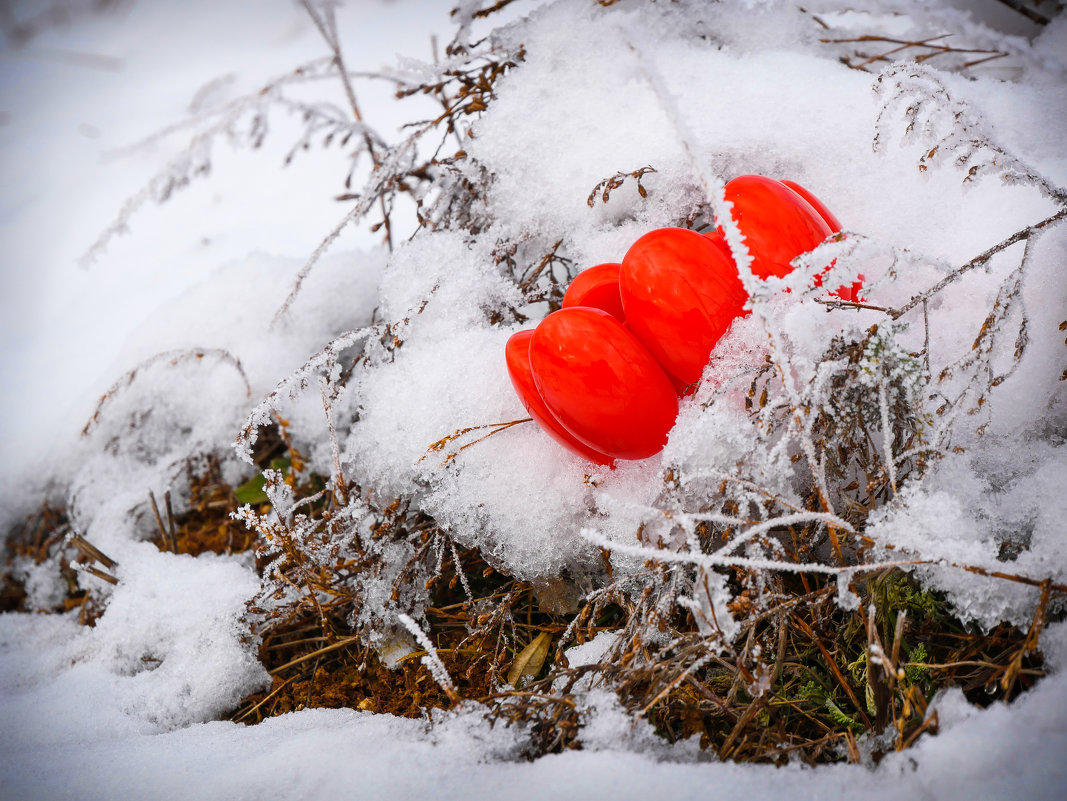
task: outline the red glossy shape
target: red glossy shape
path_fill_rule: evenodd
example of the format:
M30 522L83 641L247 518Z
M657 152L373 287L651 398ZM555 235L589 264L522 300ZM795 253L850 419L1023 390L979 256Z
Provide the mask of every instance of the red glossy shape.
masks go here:
M782 180L782 183L804 198L819 214L831 230L831 233L838 233L843 230L843 226L832 212L811 192L797 183L789 180ZM857 281L850 286L841 286L829 294L846 301L859 302L859 294L863 286L863 276L859 275ZM815 286L821 286L823 276L815 276Z
M796 256L814 249L830 235L830 228L817 211L802 197L779 181L756 175L743 175L726 183L725 198L732 203L731 216L742 234L753 259L751 267L754 274L763 279L773 276L783 277L793 270L790 263ZM717 229L722 233L721 224Z
M689 397L694 394L699 385L697 382L687 383L677 378L670 373L665 371L665 373L672 384L679 398Z
M699 381L712 349L736 317L742 314L747 296L723 242L721 246L708 237L686 229L666 228L652 231L639 238L625 255L620 276L620 288L628 326L662 366L674 377L686 385Z
M676 417L678 406L677 395L667 375L644 346L616 319L604 311L588 307L570 307L550 314L537 326L530 341L529 360L535 386L548 409L567 431L594 450L620 459L643 459L662 450Z
M505 348L505 355L508 371L515 391L526 410L542 430L562 445L582 457L597 464L612 464L612 458L589 447L569 433L550 412L536 389L531 371L529 357L529 344L534 330L525 330L517 333L510 337Z
M703 234L713 245L721 251L726 258L733 262L732 254L722 234L717 230L712 230Z
M790 180L782 180L781 182L799 195L811 205L829 227L832 233L838 233L844 228L834 214L823 204L821 200L800 184Z
M625 316L619 291L619 273L621 265L617 263L605 263L588 268L577 275L568 288L562 301L562 307L586 306L600 309L612 315L621 322L625 322Z

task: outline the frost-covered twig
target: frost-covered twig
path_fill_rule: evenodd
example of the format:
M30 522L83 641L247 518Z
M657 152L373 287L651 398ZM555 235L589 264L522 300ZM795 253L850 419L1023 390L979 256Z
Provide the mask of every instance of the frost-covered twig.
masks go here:
M132 384L140 371L160 362L168 362L172 366L187 362L196 361L209 357L230 365L238 372L243 382L247 397L251 395L251 388L247 376L239 359L226 350L214 348L192 348L167 351L156 354L143 361L123 375L102 395L93 414L82 429L82 435L87 436L100 419L103 408L122 390Z
M292 287L281 305L275 313L271 321L270 328L274 329L285 316L294 301L311 270L332 245L348 225L359 220L364 217L373 205L376 198L375 194L365 191L360 200L330 231L319 244L305 262L294 279Z
M879 376L878 387L878 397L883 439L884 461L888 474L889 483L894 495L897 494L896 465L892 448L893 433L890 420L889 405L887 395L887 381L884 373Z
M966 169L964 184L988 174L999 174L1006 183L1027 183L1035 186L1044 194L1062 204L1067 203L1067 190L1059 186L998 144L987 131L979 115L965 102L951 97L934 68L913 62L899 62L891 65L881 72L875 82L874 91L884 99L877 118L873 146L876 152L881 149L887 136L894 132L891 117L900 107L906 124L903 136L904 143L918 141L928 148L919 159L918 168L923 172L940 160L951 159L957 168Z
M388 229L392 200L399 192L408 192L418 204L417 217L420 223L432 228L439 223L433 212L423 215L422 208L429 194L416 188L442 175L448 178L435 205L447 209L454 200L469 208L475 199L469 196L470 180L458 191L464 180L454 180L458 171L454 162L468 159L462 151L450 161L437 159L437 151L425 164L416 158L422 138L444 124L449 131L456 130L458 117L481 112L492 93L492 83L522 57L522 50L501 53L499 62L489 58L496 52L491 47L486 51L478 51L444 65L437 65L426 75L421 76L426 83L399 91L403 95L432 90L445 108L437 117L412 124L413 132L393 147L372 149L374 168L360 192L341 196L345 200L354 199L358 202L331 230L311 254L296 276L292 288L273 318L270 326L274 327L287 315L309 272L348 226L363 219L377 203L383 211L382 225ZM459 84L455 97L447 96L445 87L454 82ZM477 69L471 65L483 58L487 63Z
M364 341L372 335L379 335L386 329L382 324L350 331L338 336L296 370L278 383L275 389L250 411L243 426L234 443L234 447L238 455L249 464L253 463L251 449L258 437L258 429L268 422L279 401L285 396L292 400L308 387L312 377L318 373L325 373L330 381L335 381L338 376L337 362L342 352Z
M456 574L459 578L465 594L469 601L474 601L474 595L472 591L463 568L454 540L449 536L448 541L455 568Z
M803 509L798 505L784 498L781 493L772 491L750 480L730 472L709 467L686 473L679 479L681 484L689 484L695 481L705 479L712 479L722 482L734 483L761 496L797 513L804 513Z
M759 571L810 573L817 573L829 575L850 575L893 567L911 566L917 563L913 560L889 561L864 565L838 566L813 563L786 562L778 560L728 556L651 548L617 542L590 528L584 528L579 532L582 538L599 547L631 557L665 563L686 564L705 568L724 567L736 567Z
M441 688L454 703L458 703L460 699L448 671L439 657L433 644L429 637L415 621L408 615L402 613L398 615L398 619L413 636L426 653L422 658L422 663L430 672Z
M338 491L340 501L346 505L348 501L348 490L347 483L344 478L341 462L341 455L336 426L333 414L333 403L337 398L338 393L335 385L328 381L325 376L320 376L320 392L327 424L327 430L333 464L334 475L332 476L334 484Z
M331 50L337 71L356 122L362 123L363 119L345 63L338 33L334 5L331 1L319 4L319 8L309 0L302 0L302 4ZM379 195L378 199L382 213L382 224L384 228L387 248L391 251L393 247L390 216L386 207L384 195ZM365 127L362 134L367 151L370 155L376 168L380 166L380 159L374 142Z
M309 142L311 134L327 130L326 143L336 140L343 143L357 133L367 141L381 141L362 121L346 119L337 107L328 103L295 101L283 94L289 86L332 75L333 59L317 59L299 66L279 77L272 79L255 91L219 106L196 112L185 120L167 127L138 143L122 149L117 154L138 150L181 131L194 131L189 142L139 190L125 200L115 218L78 261L85 268L100 257L115 237L126 232L133 215L150 201L165 202L175 191L188 185L197 177L210 174L212 149L217 139L224 136L235 142L244 142L253 149L261 146L269 130L269 112L273 106L303 116L306 130L287 157L287 164L296 151ZM242 130L242 121L247 121L247 130ZM358 152L352 155L353 161L359 156Z
M1067 217L1067 205L1051 216L1018 231L957 268L928 289L915 295L898 309L889 310L890 315L895 319L900 317L932 297L967 273L986 264L996 254L1021 241L1029 241L1031 237ZM1067 197L1063 200L1067 204Z

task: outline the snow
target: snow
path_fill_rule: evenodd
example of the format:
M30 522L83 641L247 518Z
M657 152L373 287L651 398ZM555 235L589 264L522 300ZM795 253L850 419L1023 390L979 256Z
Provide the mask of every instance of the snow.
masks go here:
M342 213L330 196L342 190L345 159L341 152L308 151L282 170L282 160L299 127L298 120L277 115L275 137L260 151L216 148L211 179L195 182L163 208L148 204L131 222L138 235L116 238L103 256L83 270L75 265L122 206L185 143L179 136L127 153L128 147L188 114L190 102L204 85L223 76L210 99L221 103L254 90L288 68L323 55L321 40L303 10L282 0L263 5L253 17L242 4L205 2L176 4L149 0L121 5L112 13L76 17L71 26L49 29L20 49L4 44L0 96L6 123L0 127L0 157L6 181L0 208L5 251L2 329L6 345L0 353L4 385L24 387L0 398L5 438L19 456L0 465L0 483L20 483L43 455L51 470L65 447L52 432L80 430L101 393L139 359L169 347L156 336L173 334L155 326L155 311L185 293L209 287L214 273L257 253L298 262L277 272L246 270L246 283L286 292L293 273ZM425 11L426 26L411 32L405 24L413 2L361 4L353 11L368 34L361 44L360 66L371 69L392 65L398 51L427 58L431 32L447 30L445 14ZM401 125L387 90L371 82L363 89L383 107L382 127ZM341 250L370 249L379 237L353 231L341 243ZM233 309L242 305L247 284L222 296L200 290ZM98 56L104 67L77 55Z
M812 301L811 279L832 259L842 284L862 271L871 300L898 309L957 265L1058 208L1034 182L1001 183L997 173L1023 166L1055 185L1067 184L1065 15L1037 35L1025 26L995 32L996 4L871 2L809 4L838 28L910 36L936 28L957 30L976 47L1002 46L1010 55L968 75L904 65L875 92L874 75L842 67L808 13L789 3L515 3L492 45L527 51L523 64L500 79L490 112L467 118L454 143L493 174L479 231L396 232L390 255L378 235L350 226L311 271L285 318L273 320L307 257L341 218L345 154L316 147L280 167L301 123L279 116L262 151L215 146L211 171L162 205L146 204L88 268L75 264L121 207L182 145L181 134L119 152L191 110L230 102L297 64L326 55L318 35L298 5L273 0L251 15L241 4L138 2L0 50L3 288L0 522L6 528L49 495L69 503L73 528L116 561L117 586L80 576L107 605L93 628L62 615L0 615L0 787L7 798L501 797L706 797L710 792L762 798L1058 797L1067 778L1067 623L1049 623L1041 639L1050 675L1012 704L976 710L955 690L936 699L942 730L874 766L773 767L714 762L691 741L668 746L603 688L582 690L583 750L523 762L524 729L490 724L473 704L423 722L350 710L304 710L248 727L215 720L270 681L246 629L245 603L274 589L257 577L250 555L177 557L144 541L153 524L145 502L171 488L189 459L218 449L235 484L251 473L229 447L244 424L276 406L311 463L326 474L335 469L324 417L315 353L347 331L368 360L335 401L339 460L350 479L386 498L409 497L459 544L477 547L496 568L533 583L592 573L609 547L618 575L636 572L648 554L633 532L671 546L670 559L706 565L687 550L699 515L688 500L741 464L749 481L786 502L801 504L794 457L803 450L802 425L777 439L753 425L744 398L769 348L791 365L781 390L800 405L827 397L818 361L836 335L857 336L884 317L874 310L829 313ZM720 344L660 455L607 470L567 454L531 424L514 427L456 455L428 448L454 431L525 417L508 381L502 353L507 337L545 314L499 266L501 244L535 262L565 233L569 273L620 257L640 234L715 205L723 180L745 172L791 178L811 188L845 223L846 240L823 246L786 279L770 282ZM922 481L904 482L866 528L885 559L921 557L915 576L946 593L960 616L981 626L1030 624L1038 589L963 572L963 564L1067 583L1065 404L1062 382L1067 234L1059 224L1028 244L1019 302L1029 318L1029 349L972 422L963 413L929 432L953 444ZM445 7L428 0L393 0L339 9L349 68L432 75L430 32L449 38ZM1004 279L1025 256L1016 244L930 301L930 360L936 371L964 358ZM924 339L921 316L882 329L860 381L887 393L888 380L913 381ZM727 634L738 631L724 577L705 570L683 603ZM390 83L359 83L365 117L387 134L434 105L392 103ZM916 167L934 145L946 151L977 136L994 144L973 158L994 173L964 185L951 153ZM375 615L418 631L420 609L398 617L385 575L352 625L375 627ZM35 606L62 597L55 562L17 564ZM648 165L645 201L627 181L604 203L586 201L599 180ZM595 663L616 644L609 632L567 652L572 665ZM664 469L680 475L671 526L662 515ZM780 566L752 544L713 555ZM938 390L970 399L963 367ZM919 102L932 86L965 109ZM1002 371L1014 342L997 342L993 366ZM1019 550L1010 564L997 558L1005 541ZM400 345L378 346L382 324ZM913 104L922 124L903 134ZM818 520L848 528L831 510ZM842 574L840 603L853 603Z
M601 697L593 725L599 738L594 749L548 756L532 763L515 759L522 742L514 730L492 728L474 711L446 717L435 724L350 710L308 710L275 718L256 726L212 722L151 734L116 712L107 695L115 688L106 675L90 666L63 673L77 627L68 621L49 618L33 621L37 649L12 646L27 633L29 620L9 615L0 618L0 674L3 678L5 733L0 769L5 797L106 799L120 797L223 799L326 797L406 798L452 796L472 799L561 797L643 799L669 792L672 798L695 799L717 792L755 798L1000 798L1057 799L1067 775L1061 756L1067 746L1067 727L1062 712L1067 701L1067 683L1062 668L1067 649L1063 625L1051 630L1042 641L1061 669L1010 708L1000 704L980 713L953 693L937 702L943 733L922 740L909 752L888 755L876 771L853 766L771 768L694 761L696 750L685 744L649 757L647 736L611 712L611 699Z

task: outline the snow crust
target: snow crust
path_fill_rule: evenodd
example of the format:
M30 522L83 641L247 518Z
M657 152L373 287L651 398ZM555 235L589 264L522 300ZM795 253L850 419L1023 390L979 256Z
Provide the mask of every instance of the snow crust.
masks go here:
M118 562L116 587L81 576L108 604L94 629L62 616L3 615L0 624L0 781L7 797L154 798L369 797L584 797L706 797L710 793L790 798L1057 797L1067 776L1067 625L1051 624L1041 640L1051 674L1012 705L977 711L955 692L937 699L942 731L874 768L768 768L706 763L692 742L669 748L597 690L585 694L585 750L521 763L522 730L491 726L473 709L427 723L345 710L308 710L247 727L212 720L270 682L238 618L260 587L248 557L174 557L144 542L153 525L145 500L171 486L188 458L230 445L252 406L337 334L388 320L404 345L355 378L337 407L345 414L341 459L354 480L385 496L412 496L459 542L477 546L499 568L531 581L581 572L599 561L598 539L635 549L638 526L667 538L669 529L651 524L665 466L694 474L751 460L756 439L744 407L745 371L760 363L771 330L802 375L838 333L856 333L883 319L877 312L834 313L796 300L822 265L810 262L771 289L790 288L732 326L659 456L607 471L567 454L529 423L496 435L447 462L428 447L456 430L525 416L508 382L502 354L507 337L545 314L544 304L527 304L496 264L496 242L550 243L553 232L566 231L574 270L618 259L642 232L682 219L709 198L693 162L720 179L748 172L793 178L820 196L854 236L875 243L862 267L872 298L893 307L1009 234L1052 213L1055 205L1031 184L1004 185L994 177L964 185L950 160L921 173L915 163L929 145L892 115L883 147L872 149L879 108L869 73L846 69L818 42L819 30L794 4L768 1L739 4L527 4L526 17L499 35L526 47L525 63L499 81L497 98L463 147L496 176L487 202L496 216L477 238L445 230L401 243L390 257L367 236L348 240L317 264L282 326L270 324L305 257L340 214L320 197L333 164L306 161L304 186L289 183L257 198L237 188L273 186L274 165L244 154L221 156L214 190L202 184L138 221L92 273L74 272L73 259L108 220L93 210L56 237L53 222L72 205L39 131L61 123L80 93L108 96L108 123L120 128L129 95L79 76L52 103L20 101L27 114L5 132L3 206L5 307L4 436L13 446L0 475L0 522L7 526L52 493L70 497L74 528ZM1067 235L1062 224L1033 241L1021 296L1030 322L1027 354L989 400L985 435L968 437L871 520L867 536L930 561L914 573L949 596L961 617L988 628L1003 620L1027 626L1038 589L961 572L959 563L1066 582L1067 395L1061 383ZM826 2L819 11L836 24L912 36L945 25L980 46L1003 46L1011 57L970 79L946 71L937 77L1001 146L1059 185L1067 183L1067 96L1063 14L1033 40L996 32L959 3ZM106 144L132 141L169 119L220 64L205 59L181 85L171 56L147 47L163 25L188 49L199 36L147 2L128 17L49 34L46 43L119 52L144 74L137 94L155 99ZM1005 275L1023 256L1017 245L931 302L930 359L937 365L967 351ZM279 3L246 27L257 37L239 46L254 66L209 90L219 101L292 61L321 54L312 31ZM313 465L330 473L320 398L313 390L283 408ZM90 208L115 208L169 145L160 142L136 158L128 184L80 163L76 175L95 192ZM4 97L41 96L71 75L5 51L23 78L4 77ZM754 468L764 488L796 498L788 450L767 453ZM590 209L586 199L597 181L648 164L647 202L628 183ZM19 566L34 604L45 606L62 595L53 564ZM691 600L732 630L724 578L709 572L709 596ZM93 164L98 153L69 131L50 147ZM105 403L86 437L77 436L102 393L133 368L138 373ZM391 10L439 24L440 6L407 2ZM597 658L612 644L603 636L568 654L574 664ZM900 353L923 347L923 330L915 324L898 332ZM224 4L217 27L245 30L248 15ZM249 476L249 467L229 455L223 467L235 484ZM497 325L493 315L517 307L531 322ZM616 570L635 570L644 559L619 549ZM836 278L851 280L861 268L842 257ZM118 316L109 293L138 311ZM25 298L41 292L39 324ZM926 133L949 123L934 115Z
M1051 626L1041 642L1056 671L1010 707L999 703L979 712L953 691L935 702L943 728L939 736L923 738L908 752L888 755L877 769L840 765L811 769L795 764L780 768L697 761L697 750L685 742L672 749L660 742L650 754L648 735L611 711L612 699L596 699L603 706L593 718L596 748L551 755L531 763L515 759L522 745L519 731L490 726L474 711L443 717L434 724L351 710L308 710L271 719L252 727L215 721L158 733L118 712L111 697L115 685L96 666L67 667L77 624L58 618L27 618L0 616L0 662L6 722L0 756L0 778L8 797L108 799L122 797L222 799L323 797L406 798L446 795L472 799L566 797L643 800L668 790L673 799L703 799L711 792L758 798L787 797L801 799L1027 798L1036 801L1060 798L1067 771L1061 757L1067 747L1067 729L1062 712L1067 702L1067 626Z

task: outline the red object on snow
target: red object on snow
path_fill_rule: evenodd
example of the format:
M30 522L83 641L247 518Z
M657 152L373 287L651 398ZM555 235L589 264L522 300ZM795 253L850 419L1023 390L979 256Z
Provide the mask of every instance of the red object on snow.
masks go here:
M535 331L526 329L511 336L506 344L505 354L508 371L515 391L527 411L540 428L562 445L588 460L598 464L611 464L614 460L609 456L589 447L569 433L559 422L545 404L535 386L530 366L529 353L529 343Z
M815 195L798 183L788 180L783 180L782 183L804 198L817 212L831 229L831 233L840 233L844 228L836 217ZM859 275L856 281L850 286L840 286L829 294L846 301L859 302L859 294L863 286L863 276ZM821 286L822 276L816 276L815 286Z
M678 397L692 394L717 342L736 318L743 315L747 297L721 226L705 235L681 228L656 229L637 239L620 263L599 264L580 273L565 293L562 309L547 316L533 331L518 332L505 346L508 370L518 397L538 425L561 444L594 463L613 465L616 459L642 459L659 452L665 444L678 412ZM791 261L843 229L840 223L818 198L797 183L748 174L731 180L724 190L733 218L751 254L753 275L763 279L792 272ZM862 280L830 294L855 302L862 285Z
M771 276L783 277L793 270L790 263L796 256L814 249L831 234L830 228L819 213L802 197L779 181L758 175L743 175L725 184L725 199L732 203L731 216L744 238L752 259L751 270L757 277L765 279ZM716 226L722 234L722 224Z
M664 228L652 231L639 238L625 254L620 275L620 289L628 326L639 340L669 373L686 385L699 381L713 347L737 316L741 315L747 297L732 260L707 237L688 229Z
M660 452L677 415L678 397L667 375L645 347L616 319L604 311L588 307L571 307L550 314L537 326L530 341L529 358L534 385L547 408L566 431L590 448L615 458L642 459Z
M830 229L831 233L838 233L844 228L834 214L813 194L803 186L793 181L787 180L782 180L781 183L788 187L807 201L820 216Z
M562 307L586 306L600 309L612 315L622 323L626 320L619 289L619 278L621 263L604 263L588 268L577 275L568 288L562 300Z

